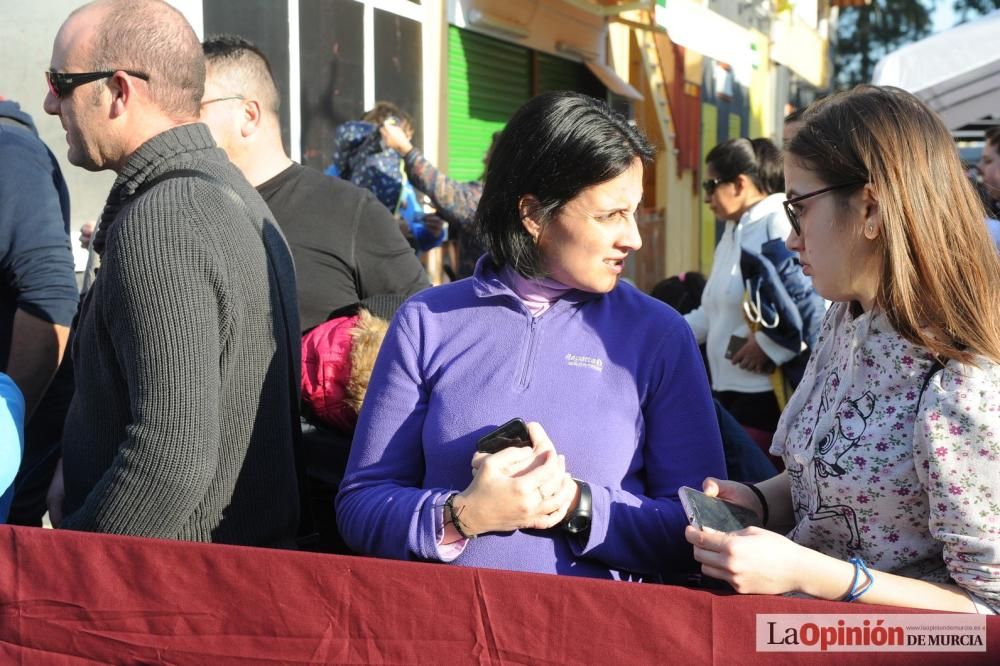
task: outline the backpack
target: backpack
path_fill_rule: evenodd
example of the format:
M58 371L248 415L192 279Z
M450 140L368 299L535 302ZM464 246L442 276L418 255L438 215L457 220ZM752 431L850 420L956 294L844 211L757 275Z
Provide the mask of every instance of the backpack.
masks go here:
M423 225L424 211L415 190L407 179L402 159L397 152L384 146L377 125L362 121L348 121L335 130L333 160L325 172L329 175L336 175L372 192L381 203L395 216L406 222L419 250L425 251L438 246L446 240L446 234L433 234Z

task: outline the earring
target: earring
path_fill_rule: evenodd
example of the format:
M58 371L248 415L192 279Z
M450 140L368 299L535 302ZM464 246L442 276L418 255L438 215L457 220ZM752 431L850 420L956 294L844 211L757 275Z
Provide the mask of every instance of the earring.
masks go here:
M872 224L868 224L867 227L868 232L871 233L874 231L874 227Z

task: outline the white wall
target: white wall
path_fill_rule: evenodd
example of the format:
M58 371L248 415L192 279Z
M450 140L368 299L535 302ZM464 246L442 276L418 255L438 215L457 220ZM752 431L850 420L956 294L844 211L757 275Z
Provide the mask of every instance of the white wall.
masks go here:
M72 219L74 228L99 216L115 176L112 172L91 173L71 165L66 161L66 147L65 134L58 119L43 113L42 104L47 91L43 72L49 68L52 44L59 27L71 11L85 3L79 0L46 0L42 2L24 2L20 0L0 0L0 62L4 63L0 71L0 95L19 103L24 110L32 116L42 138L58 158L70 190Z

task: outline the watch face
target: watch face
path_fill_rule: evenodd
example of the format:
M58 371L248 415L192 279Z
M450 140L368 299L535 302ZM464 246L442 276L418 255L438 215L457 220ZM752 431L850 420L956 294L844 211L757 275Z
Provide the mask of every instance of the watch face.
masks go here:
M590 527L590 518L586 516L574 516L568 520L565 526L567 531L574 533L582 532Z

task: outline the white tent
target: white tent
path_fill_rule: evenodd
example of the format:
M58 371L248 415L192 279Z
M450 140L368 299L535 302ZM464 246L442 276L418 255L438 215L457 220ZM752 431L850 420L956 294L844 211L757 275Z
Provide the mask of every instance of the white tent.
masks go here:
M874 84L896 86L914 93L940 114L947 126L953 130L991 114L1000 117L1000 9L979 19L936 34L901 48L885 56L875 67L873 78Z

